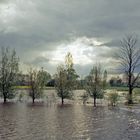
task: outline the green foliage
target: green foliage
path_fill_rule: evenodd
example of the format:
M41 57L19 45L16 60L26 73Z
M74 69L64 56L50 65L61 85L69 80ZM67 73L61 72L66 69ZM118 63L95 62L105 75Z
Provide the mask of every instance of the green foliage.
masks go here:
M128 91L128 87L126 87L116 86L118 87L114 86L113 87L109 87L107 88L111 90L124 91Z
M97 98L98 99L103 99L104 97L104 93L103 89L101 89L98 91Z
M108 99L111 105L111 106L115 106L119 98L119 95L118 94L115 90L111 92L108 94Z
M140 101L140 88L135 88L133 91L133 99L135 103L139 103Z
M67 99L65 98L69 99L72 99L73 94L72 89L73 88L69 85L69 81L67 77L68 77L67 70L63 67L65 66L62 65L58 66L57 70L57 74L55 76L55 86L57 93L58 96L61 97L62 101L63 104L63 99Z
M40 86L43 86L43 88L45 84L46 86L48 81L49 80L51 79L51 75L46 71L43 70L43 66L42 69L38 72L38 76L40 79Z
M85 89L90 96L94 98L94 106L96 106L96 98L101 98L99 99L103 98L104 94L103 88L104 89L105 87L105 83L103 87L103 81L105 82L107 77L107 73L105 72L103 77L103 72L100 64L96 64L91 70L89 75L85 78L86 84Z
M65 62L67 74L68 84L69 88L76 89L77 87L78 82L77 81L78 76L79 77L76 72L74 68L73 69L74 64L73 66L73 60L72 55L69 51L65 58Z
M29 83L31 87L29 90L29 96L33 97L32 98L34 104L34 100L37 98L42 98L43 96L43 89L45 85L44 78L44 71L43 70L39 71L31 69L30 68L29 77Z
M55 76L55 86L58 96L61 97L62 101L62 105L64 101L64 99L68 98L66 99L72 99L73 95L73 90L76 89L77 85L77 78L79 77L76 73L75 69L73 67L73 59L71 53L68 53L65 58L65 66L63 65L58 66L56 75Z
M102 85L104 90L105 88L106 90L107 84L107 71L105 70L103 74L103 79L102 84L104 85Z
M7 48L2 48L1 54L0 69L0 89L1 95L4 99L4 102L6 102L7 97L8 99L12 99L15 95L14 89L13 86L15 86L17 77L18 69L19 58L16 55L16 54L15 50L11 51Z
M140 95L140 88L135 88L133 91L135 95Z

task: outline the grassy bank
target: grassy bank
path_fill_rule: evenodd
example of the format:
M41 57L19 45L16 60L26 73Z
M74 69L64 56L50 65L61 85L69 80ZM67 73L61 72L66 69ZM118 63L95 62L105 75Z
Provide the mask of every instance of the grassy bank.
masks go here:
M32 87L30 86L14 86L14 89L26 89L24 90L29 89ZM46 90L54 89L54 87L45 87L45 91Z
M108 87L107 89L111 90L124 91L128 91L128 87ZM140 88L134 88L134 92L140 93Z

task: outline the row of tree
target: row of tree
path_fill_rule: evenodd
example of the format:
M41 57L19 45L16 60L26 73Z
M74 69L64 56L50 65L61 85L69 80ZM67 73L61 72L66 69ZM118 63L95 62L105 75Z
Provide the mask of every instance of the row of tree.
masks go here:
M135 88L135 84L139 77L140 73L138 68L140 65L140 49L136 46L137 38L134 36L126 36L121 42L121 47L119 47L117 55L118 61L121 65L120 64L121 72L122 72L126 74L128 80L127 81L128 90L129 94L128 103L133 103L132 97L133 89ZM14 97L13 95L15 89L17 76L19 73L19 59L16 55L16 54L15 50L11 51L7 48L2 48L0 67L0 93L4 100L5 103L7 99L10 99ZM54 77L54 82L55 88L59 97L61 97L62 103L63 104L64 103L64 99L69 98L73 98L73 90L75 90L79 76L77 74L74 68L72 55L70 52L66 55L65 60L65 65L60 65L57 67L57 71ZM94 101L94 106L96 106L96 100L97 98L101 98L103 97L107 79L107 71L102 68L101 64L97 63L97 64L93 66L93 67L88 75L84 80L85 81L83 87L86 91L86 94L82 97L86 99L89 96L93 97ZM47 78L48 78L48 73L42 69L38 71L32 68L30 68L30 70L28 74L29 76L28 83L30 88L29 89L29 94L32 98L33 104L35 100L37 98L41 98L43 95L43 90L45 86Z
M2 48L1 68L0 71L0 89L1 95L6 103L7 99L11 99L13 98L15 94L14 93L17 80L19 73L19 59L16 55L16 53L14 49L11 53L8 48ZM79 77L76 72L74 68L72 55L70 52L66 55L65 60L65 65L59 65L57 69L57 71L54 77L55 79L55 83L54 83L57 94L61 99L62 100L62 104L64 103L64 99L72 99L73 97L73 90L75 90L77 86L77 81ZM29 94L29 95L32 99L33 104L37 98L42 98L43 96L43 90L45 86L46 81L48 77L48 73L42 69L38 71L38 70L31 68L30 69L28 74ZM96 99L99 95L98 96L99 92L101 97L102 90L105 85L106 78L102 79L102 74L101 65L98 65L94 67L93 68L90 73L86 78L86 84L84 87L89 95L94 98L94 105L96 105ZM101 85L101 80L104 80L103 84ZM106 76L107 78L107 73L105 70Z

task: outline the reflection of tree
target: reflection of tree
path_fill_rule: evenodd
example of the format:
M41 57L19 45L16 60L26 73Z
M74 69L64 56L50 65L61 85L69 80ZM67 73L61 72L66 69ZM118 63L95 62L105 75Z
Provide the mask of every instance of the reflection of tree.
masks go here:
M56 121L58 130L57 128L57 137L56 139L72 140L74 139L81 138L81 136L83 133L84 128L87 127L81 122L84 122L85 118L83 114L82 115L82 111L81 106L66 105L62 106L58 106L56 112L55 110L57 119Z

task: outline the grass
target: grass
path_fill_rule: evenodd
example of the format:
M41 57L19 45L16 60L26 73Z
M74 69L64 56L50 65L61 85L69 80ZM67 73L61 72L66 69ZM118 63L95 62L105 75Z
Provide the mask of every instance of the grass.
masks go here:
M120 91L128 91L128 87L107 87L107 89Z
M107 87L107 89L111 90L124 91L128 91L128 87ZM29 89L32 87L30 86L14 86L15 89ZM135 88L133 91L135 95L140 95L140 88ZM54 87L45 87L45 90L49 90L54 89Z
M32 87L30 86L14 86L14 89L30 89ZM54 89L54 87L45 87L45 91L46 90Z
M135 95L140 95L140 88L135 88L133 92L134 92Z
M30 86L14 86L14 89L30 89L32 87Z

